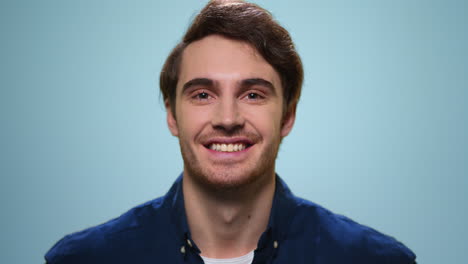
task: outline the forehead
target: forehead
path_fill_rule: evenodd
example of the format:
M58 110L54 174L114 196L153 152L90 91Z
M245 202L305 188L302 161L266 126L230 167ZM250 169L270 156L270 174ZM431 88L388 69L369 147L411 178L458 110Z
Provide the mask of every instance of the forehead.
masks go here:
M261 78L271 82L278 91L281 89L281 83L279 75L274 69L252 46L245 42L226 38L218 35L211 35L188 45L183 52L177 89L179 89L186 82L195 78L206 78L221 82L236 82L250 78Z

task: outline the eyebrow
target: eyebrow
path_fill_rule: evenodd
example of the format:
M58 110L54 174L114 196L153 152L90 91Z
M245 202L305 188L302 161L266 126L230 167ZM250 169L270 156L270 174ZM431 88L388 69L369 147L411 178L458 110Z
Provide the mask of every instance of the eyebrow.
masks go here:
M249 87L257 85L262 86L268 88L273 95L276 95L276 92L273 84L270 82L264 79L260 78L250 78L241 81L241 86L244 87Z
M214 86L214 84L213 80L206 78L194 78L184 84L182 88L182 93L183 93L188 89L194 86L206 86L210 87Z

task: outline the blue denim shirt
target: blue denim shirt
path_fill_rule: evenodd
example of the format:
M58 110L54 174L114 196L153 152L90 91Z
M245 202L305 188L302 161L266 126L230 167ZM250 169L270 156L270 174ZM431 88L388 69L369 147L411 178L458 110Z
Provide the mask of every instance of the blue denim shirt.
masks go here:
M368 227L359 224L343 216L335 214L313 203L294 196L284 182L277 176L276 187L268 227L259 239L258 246L254 253L253 263L292 263L297 264L304 263L329 264L340 263L373 264L377 263L396 264L415 264L415 254L401 243ZM77 263L83 264L104 263L153 263L178 263L182 264L203 263L198 247L192 239L187 223L182 192L182 176L180 176L166 195L134 208L119 217L101 225L68 235L59 241L45 256L47 263L52 264L64 263L68 264Z

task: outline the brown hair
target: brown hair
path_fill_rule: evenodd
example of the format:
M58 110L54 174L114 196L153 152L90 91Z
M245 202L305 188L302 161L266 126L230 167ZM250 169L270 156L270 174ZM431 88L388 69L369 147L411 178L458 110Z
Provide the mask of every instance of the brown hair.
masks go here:
M275 21L270 13L257 5L239 0L211 0L198 14L184 36L182 41L172 50L165 63L160 75L160 87L164 100L168 100L171 106L171 111L175 114L176 85L178 81L179 71L183 50L191 43L213 34L218 34L233 39L244 41L253 46L263 57L280 75L285 102L283 112L284 114L294 111L300 96L303 77L303 70L301 60L287 31Z

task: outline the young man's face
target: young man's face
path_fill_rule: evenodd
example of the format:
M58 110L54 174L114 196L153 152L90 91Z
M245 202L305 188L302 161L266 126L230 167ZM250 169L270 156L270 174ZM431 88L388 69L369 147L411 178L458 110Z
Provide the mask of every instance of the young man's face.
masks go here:
M237 188L260 179L274 176L275 161L281 139L289 133L294 122L294 113L283 118L283 98L280 76L249 44L215 35L211 35L190 44L183 52L178 84L176 90L175 117L167 103L168 124L172 134L178 136L184 161L184 173L197 181L219 189Z

